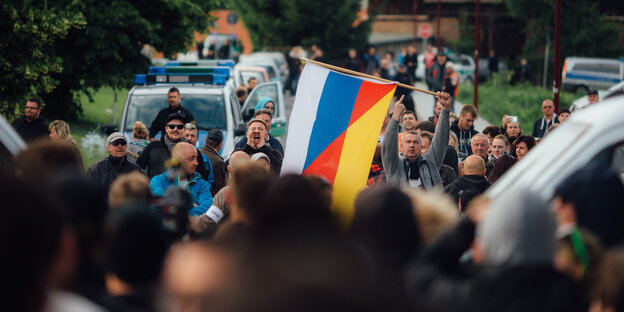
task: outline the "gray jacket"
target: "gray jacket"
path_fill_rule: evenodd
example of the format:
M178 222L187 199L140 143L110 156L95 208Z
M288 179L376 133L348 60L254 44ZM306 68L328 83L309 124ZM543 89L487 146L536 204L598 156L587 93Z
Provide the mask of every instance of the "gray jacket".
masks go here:
M435 187L442 187L442 182L439 171L445 155L449 139L449 111L443 110L440 115L430 149L426 154L421 155L423 162L419 169L420 178L425 189L429 190ZM407 182L407 173L404 166L405 158L399 155L397 140L398 136L399 123L392 118L387 127L382 144L382 159L388 183L395 184L399 184Z

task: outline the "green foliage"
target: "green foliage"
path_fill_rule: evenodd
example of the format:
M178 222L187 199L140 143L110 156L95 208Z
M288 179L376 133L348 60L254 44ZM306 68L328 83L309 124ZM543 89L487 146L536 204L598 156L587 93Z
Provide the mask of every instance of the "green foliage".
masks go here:
M71 29L80 29L86 24L83 15L74 13L62 8L46 9L36 1L3 1L0 5L0 31L3 35L0 41L0 113L7 118L13 117L20 104L24 104L28 98L37 94L51 92L59 82L53 78L53 73L58 73L63 70L62 61L54 52L52 48L55 42L65 37Z
M509 85L509 79L507 74L502 74L494 73L492 78L487 83L479 85L479 101L478 106L480 115L492 124L500 126L503 115L511 115L518 116L523 133L531 133L534 121L542 116L541 105L542 101L546 99L552 99L552 90L545 89L525 83L512 86ZM462 103L470 105L473 101L474 90L472 85L460 85L459 93L457 100ZM560 108L569 107L580 95L563 91L560 95Z
M210 7L210 1L176 0L138 0L134 1L124 0L101 1L93 0L49 0L48 5L52 8L63 8L75 14L84 16L87 24L85 28L71 30L66 38L56 42L54 49L57 55L62 58L63 72L52 76L60 82L58 87L43 97L48 106L47 113L69 120L75 120L81 111L79 91L87 92L91 88L95 90L106 85L115 88L122 88L131 86L134 74L146 71L150 63L148 58L141 53L144 44L150 44L168 56L178 51L185 51L192 43L194 30L203 31L207 29L210 19L207 13Z
M602 57L616 57L622 54L624 50L618 46L617 39L619 35L618 30L615 25L608 23L600 13L596 2L585 0L566 0L562 2L561 24L561 48L562 58L569 56ZM535 35L528 37L525 45L524 52L530 54L543 45L545 40L543 34L549 34L554 43L554 31L555 1L533 0L504 0L511 15L516 18L524 19L528 22L527 32Z
M298 45L309 46L315 44L322 48L329 59L343 59L348 49L353 47L360 51L364 51L371 28L370 20L353 27L360 7L360 0L345 0L341 1L329 0L310 1L306 0L232 0L232 7L241 14L243 22L249 30L255 49L262 49L266 47L285 47Z

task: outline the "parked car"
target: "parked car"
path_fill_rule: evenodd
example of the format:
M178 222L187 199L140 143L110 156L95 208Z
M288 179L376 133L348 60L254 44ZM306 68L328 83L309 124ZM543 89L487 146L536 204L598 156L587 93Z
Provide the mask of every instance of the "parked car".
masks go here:
M573 112L584 108L588 106L590 104L586 95L584 95L573 102L570 107L570 111ZM597 90L598 92L599 98L602 99L615 92L624 89L624 81L623 81L611 87L607 90Z
M548 135L521 160L485 192L487 197L495 197L504 192L515 192L520 188L530 188L539 194L546 200L551 200L555 187L576 170L592 165L598 164L611 167L618 172L624 182L624 120L621 116L622 107L624 107L624 95L619 95L605 100L598 105L593 105L574 114Z
M614 59L574 57L567 57L564 63L562 73L562 89L577 92L586 92L591 88L599 90L604 90L624 80L624 62Z

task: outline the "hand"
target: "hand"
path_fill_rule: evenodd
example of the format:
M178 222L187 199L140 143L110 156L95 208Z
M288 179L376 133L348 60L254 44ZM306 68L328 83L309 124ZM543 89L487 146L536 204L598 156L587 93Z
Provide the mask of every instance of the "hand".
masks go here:
M402 102L404 98L405 95L403 95L395 102L393 111L392 116L393 119L400 122L400 119L405 110L405 107L403 103Z
M451 98L449 93L438 91L435 96L438 98L438 102L441 104L442 104L444 110L450 111L451 99L450 101Z
M506 115L504 115L502 119L502 127L505 128L506 128L507 124L509 120L508 121L508 116Z

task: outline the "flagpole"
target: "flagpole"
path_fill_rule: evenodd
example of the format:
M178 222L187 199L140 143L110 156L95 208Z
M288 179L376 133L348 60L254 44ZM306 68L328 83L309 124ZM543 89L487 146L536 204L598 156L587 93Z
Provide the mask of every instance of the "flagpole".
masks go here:
M340 72L356 76L372 79L387 83L397 83L397 86L432 95L436 97L436 93L426 90L421 89L405 84L394 81L389 80L358 72L336 66L324 63L317 61L304 58L300 58L300 61L303 63L309 62L324 67Z

